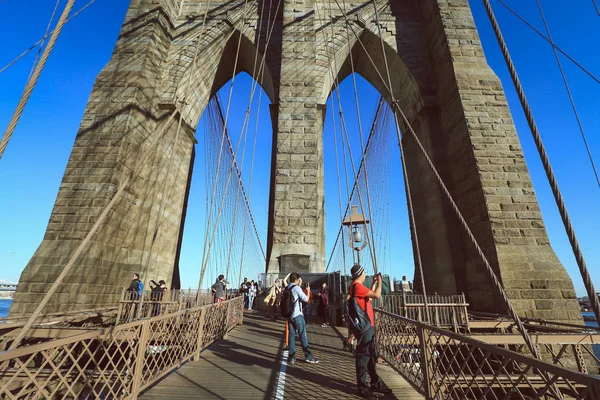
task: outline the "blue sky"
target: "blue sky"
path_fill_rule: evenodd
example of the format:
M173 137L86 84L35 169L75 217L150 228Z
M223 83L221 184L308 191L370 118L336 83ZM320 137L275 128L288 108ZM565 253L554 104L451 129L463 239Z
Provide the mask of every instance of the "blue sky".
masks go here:
M97 2L66 26L33 94L4 157L0 161L0 278L16 280L42 239L79 124L96 76L109 59L128 5L127 1L97 0ZM543 137L594 281L600 286L600 250L597 245L597 228L600 224L600 190L596 183L550 47L494 1L492 1ZM573 279L578 294L584 294L583 286L538 156L480 0L471 0L471 4L489 62L504 84L553 248ZM600 77L600 64L595 50L600 42L600 19L589 0L574 2L567 7L557 0L544 0L543 3L555 42L596 75ZM38 40L44 32L55 2L3 0L0 6L0 68ZM198 157L194 174L181 263L183 286L196 286L202 250L205 200L202 157ZM600 163L600 128L599 85L563 58L565 68L596 162ZM394 237L393 262L383 269L395 276L412 275L412 253L406 218L406 208L397 155L393 155L395 162L391 179L395 194L390 220ZM268 99L263 96L259 121L258 143L251 200L264 242L266 235L270 138L270 124L267 111ZM4 131L25 84L35 55L34 51L0 75L0 128ZM324 134L326 173L327 248L329 252L337 230L339 215L331 117L329 115ZM235 83L231 109L237 110L230 119L229 126L234 141L239 136L240 122L246 107L250 78L240 75ZM363 125L367 131L376 106L377 94L367 83L358 78ZM506 1L540 30L543 26L534 0ZM351 80L346 80L341 87L348 122L354 118ZM228 101L227 86L222 91L224 105ZM75 10L86 3L80 0L76 2ZM248 178L248 161L243 175Z

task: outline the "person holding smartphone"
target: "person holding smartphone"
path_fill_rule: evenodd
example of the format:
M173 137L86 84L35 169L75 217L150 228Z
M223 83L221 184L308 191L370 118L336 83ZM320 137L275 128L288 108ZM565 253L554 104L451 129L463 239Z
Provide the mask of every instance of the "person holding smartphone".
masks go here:
M378 274L374 276L373 283L370 289L363 285L367 274L361 265L357 264L351 268L352 282L349 289L349 295L355 297L358 306L365 311L368 316L371 323L371 327L360 335L356 337L357 343L355 353L355 361L358 391L361 397L368 399L378 399L373 393L375 392L384 394L391 393L390 389L386 387L376 371L377 360L378 356L375 345L375 321L374 312L371 299L378 299L381 297L382 285L382 275ZM367 386L367 376L370 376L370 386Z

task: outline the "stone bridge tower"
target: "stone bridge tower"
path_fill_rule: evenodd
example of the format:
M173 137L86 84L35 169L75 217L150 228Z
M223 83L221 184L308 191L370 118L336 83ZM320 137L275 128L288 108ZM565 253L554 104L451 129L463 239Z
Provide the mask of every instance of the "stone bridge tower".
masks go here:
M149 271L143 278L177 276L177 263L198 120L209 100L234 74L245 71L260 83L270 98L274 136L272 159L267 269L278 272L278 256L300 253L310 259L310 271L324 271L323 127L326 101L333 88L353 71L362 75L388 100L404 110L462 211L518 311L524 316L564 320L579 318L572 283L551 248L501 84L487 64L467 0L358 0L350 2L331 0L132 0L111 60L97 77L43 241L21 276L11 315L29 314L111 198L153 136L162 133L153 152L150 166L137 174L50 303L45 312L112 305L120 288L133 272ZM428 291L446 294L465 292L473 306L486 311L503 311L486 273L444 199L409 134L405 137L406 155ZM164 186L164 163L172 150L178 155ZM156 210L164 201L168 217L158 222ZM180 116L184 133L175 139ZM389 69L392 87L384 78Z

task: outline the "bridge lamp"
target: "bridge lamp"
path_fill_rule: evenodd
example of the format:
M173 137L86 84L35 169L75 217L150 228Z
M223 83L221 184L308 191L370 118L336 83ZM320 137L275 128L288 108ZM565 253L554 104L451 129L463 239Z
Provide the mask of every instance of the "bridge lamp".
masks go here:
M363 232L369 222L363 215L358 213L356 205L352 205L352 213L341 223L348 228L349 245L353 250L357 252L357 263L360 264L360 253L368 244L368 237Z

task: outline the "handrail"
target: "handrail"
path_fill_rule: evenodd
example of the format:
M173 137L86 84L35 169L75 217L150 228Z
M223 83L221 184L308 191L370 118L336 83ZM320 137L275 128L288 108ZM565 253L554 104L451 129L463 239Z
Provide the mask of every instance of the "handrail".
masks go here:
M453 399L476 398L503 398L509 394L515 398L557 398L600 399L600 380L594 377L570 370L505 349L453 332L381 310L376 310L377 328L376 342L381 356L417 390L428 399L446 398Z
M150 386L167 373L177 368L183 363L197 357L203 349L226 334L243 320L243 299L239 297L225 302L187 309L98 330L38 344L18 348L10 351L0 352L0 398L22 398L32 391L38 392L41 398L112 398L135 399L141 391ZM52 380L47 381L49 374Z

